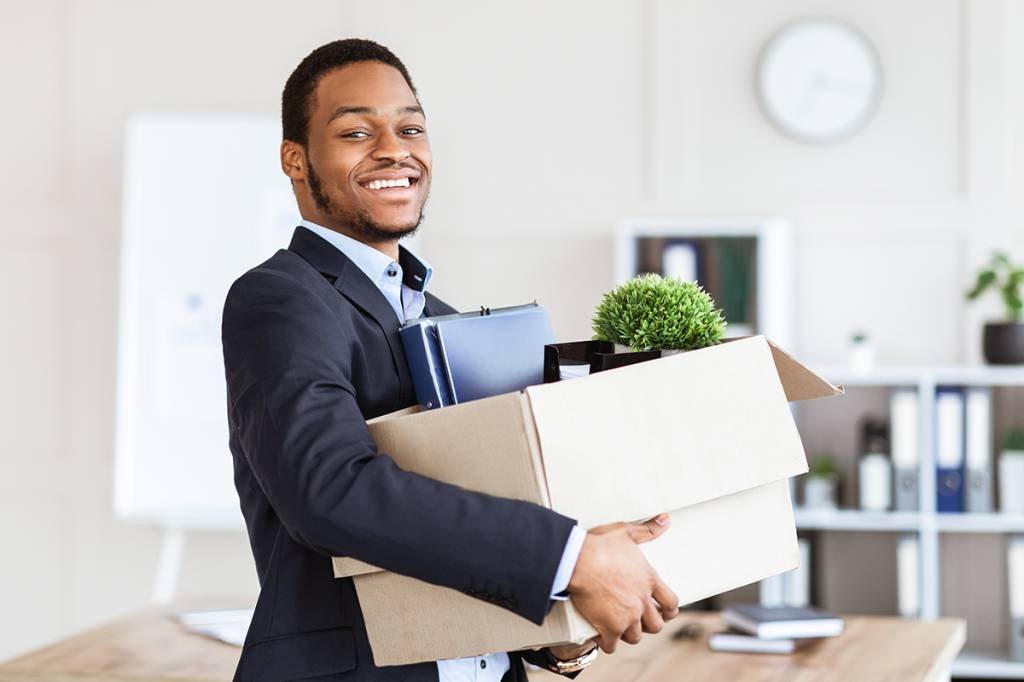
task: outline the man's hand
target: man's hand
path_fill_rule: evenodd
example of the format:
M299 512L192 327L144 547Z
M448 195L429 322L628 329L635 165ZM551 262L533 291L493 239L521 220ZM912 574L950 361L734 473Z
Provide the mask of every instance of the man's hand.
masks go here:
M598 630L597 643L604 652L613 653L619 639L630 644L639 643L642 632L659 633L665 622L678 614L678 597L660 578L641 553L637 545L657 538L668 529L669 515L662 514L644 523L614 523L588 531L567 590L573 605Z

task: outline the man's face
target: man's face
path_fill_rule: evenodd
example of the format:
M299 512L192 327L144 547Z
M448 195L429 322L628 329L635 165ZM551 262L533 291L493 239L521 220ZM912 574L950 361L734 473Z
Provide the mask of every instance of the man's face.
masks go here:
M311 219L329 227L344 227L371 241L385 241L397 239L414 231L422 220L422 210L430 189L431 155L423 112L415 96L398 70L378 62L359 62L328 73L321 78L315 90L315 107L309 119L306 178L317 215Z

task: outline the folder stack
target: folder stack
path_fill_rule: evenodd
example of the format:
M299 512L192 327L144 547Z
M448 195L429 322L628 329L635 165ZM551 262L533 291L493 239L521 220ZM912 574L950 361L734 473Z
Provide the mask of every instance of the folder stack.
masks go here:
M433 409L523 389L528 386L542 383L544 376L544 346L554 342L554 335L547 314L541 306L534 304L492 309L483 308L479 311L414 319L401 328L400 333L418 402L425 408Z
M723 620L732 630L714 634L708 639L711 650L720 651L760 653L791 653L820 639L842 635L845 623L840 617L818 609L807 607L764 607L752 604L739 604L728 607L722 614Z

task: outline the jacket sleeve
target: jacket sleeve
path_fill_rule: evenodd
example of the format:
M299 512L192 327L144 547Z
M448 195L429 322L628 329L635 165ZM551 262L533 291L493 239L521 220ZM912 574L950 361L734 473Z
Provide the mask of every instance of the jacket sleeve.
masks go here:
M507 608L539 625L549 609L550 585L574 521L538 505L480 494L401 470L390 457L377 451L359 407L351 380L352 347L338 318L317 295L281 272L256 268L234 283L225 302L222 335L228 394L229 421L259 485L292 538L324 556L349 556L404 575L465 592Z

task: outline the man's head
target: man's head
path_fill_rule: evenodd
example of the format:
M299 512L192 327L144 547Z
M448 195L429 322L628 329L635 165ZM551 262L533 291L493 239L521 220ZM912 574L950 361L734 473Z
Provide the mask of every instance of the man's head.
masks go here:
M385 47L368 40L351 39L336 41L317 48L301 62L288 79L282 95L282 169L291 178L302 217L371 244L394 241L418 228L430 186L431 156L424 116L409 74L399 59Z

